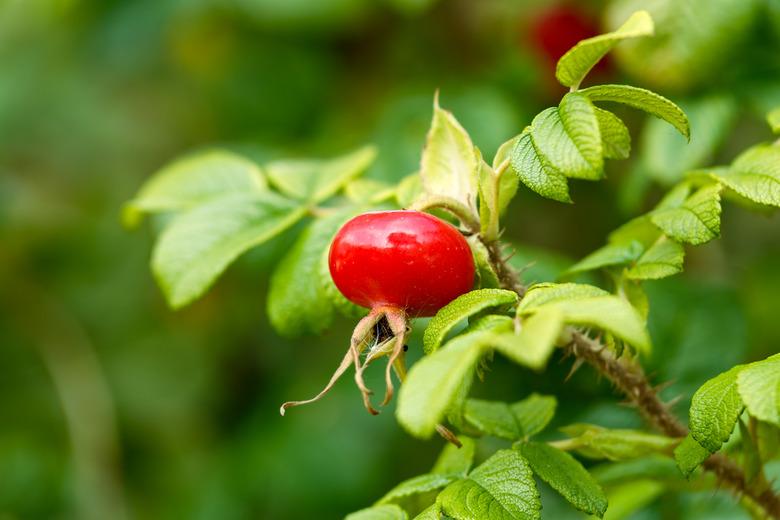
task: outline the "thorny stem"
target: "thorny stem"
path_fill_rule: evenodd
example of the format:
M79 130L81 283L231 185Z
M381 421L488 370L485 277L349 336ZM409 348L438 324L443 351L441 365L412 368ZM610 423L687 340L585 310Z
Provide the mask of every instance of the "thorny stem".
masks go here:
M639 364L635 361L626 357L618 357L614 351L580 331L572 332L571 340L565 347L566 352L587 363L608 380L637 408L642 416L654 427L668 436L678 438L685 437L689 431L670 410L670 406L659 397L657 389L653 387ZM762 508L770 518L780 519L780 497L770 489L757 489L746 481L742 468L732 460L722 454L713 454L703 464L704 469L714 474L721 484L729 488L739 497L745 497ZM521 298L526 290L515 271L503 258L501 245L495 241L485 244L490 254L490 261L499 278L502 288L516 292Z

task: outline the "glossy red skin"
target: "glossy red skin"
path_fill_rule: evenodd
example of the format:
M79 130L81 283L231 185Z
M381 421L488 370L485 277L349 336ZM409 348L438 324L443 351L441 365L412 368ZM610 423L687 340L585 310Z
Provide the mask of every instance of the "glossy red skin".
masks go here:
M402 309L411 317L434 315L439 309L460 295L472 289L474 280L474 261L468 244L457 228L427 213L403 210L370 212L357 216L345 224L336 235L330 248L329 259L330 273L337 287L347 299L360 306L371 308L389 306Z

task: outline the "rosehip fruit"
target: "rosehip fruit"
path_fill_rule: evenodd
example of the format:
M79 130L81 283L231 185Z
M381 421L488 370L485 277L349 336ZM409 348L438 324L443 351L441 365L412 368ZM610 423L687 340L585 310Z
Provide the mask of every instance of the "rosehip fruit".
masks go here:
M330 249L329 260L330 273L336 286L345 297L357 305L370 308L391 307L402 310L411 317L432 316L443 306L472 288L475 271L473 257L467 242L456 228L432 215L415 211L378 211L357 216L345 224L336 235Z

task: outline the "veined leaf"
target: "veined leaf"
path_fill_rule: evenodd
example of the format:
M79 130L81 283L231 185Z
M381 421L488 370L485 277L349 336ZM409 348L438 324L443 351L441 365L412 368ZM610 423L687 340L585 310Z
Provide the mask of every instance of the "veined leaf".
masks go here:
M679 206L653 211L650 217L653 223L674 240L697 245L705 243L720 235L720 215L721 211L720 198L721 186L714 184L703 187L690 196Z
M625 276L630 279L638 280L653 279L658 279L670 276L682 272L685 252L683 246L676 242L662 235L649 249L643 253L633 266L625 271Z
M488 401L476 399L467 399L464 406L463 413L463 417L466 422L483 434L489 435L513 441L522 438L524 434L508 403L499 401Z
M780 134L780 106L770 111L767 115L767 121L770 126L772 130L775 134Z
M485 519L498 520L531 520L540 519L541 504L531 470L527 463L516 450L500 450L477 468L465 479L456 482L447 487L439 496L438 500L445 514L457 520Z
M719 181L742 196L756 203L780 207L780 146L764 144L750 148L739 156L725 172L717 169L711 171L711 175Z
M437 313L428 325L425 331L423 340L425 353L430 353L437 350L450 330L463 320L488 308L513 305L517 300L517 294L511 291L499 289L478 289L465 294L457 298L441 309Z
M307 333L318 333L328 328L333 319L335 308L326 291L326 280L320 280L330 275L322 269L323 258L327 253L331 240L343 223L356 214L358 210L351 208L314 221L300 234L295 243L279 264L271 277L267 303L267 310L271 323L280 334L290 337L299 336Z
M377 153L376 148L372 146L366 146L353 152L331 159L306 159L280 160L269 163L265 166L270 182L287 196L297 199L315 203L321 202L335 194L352 180L363 173L373 162Z
M597 180L603 176L603 153L599 125L594 106L588 98L576 92L565 94L558 107L547 108L535 117L530 127L535 149L555 169L570 178Z
M437 94L434 100L433 118L422 157L420 174L425 191L430 195L451 198L476 212L477 204L479 163L475 148L467 132L449 111L440 108Z
M533 393L526 398L511 405L510 408L525 437L531 437L544 430L553 418L555 414L557 406L557 401L554 396L542 395Z
M544 197L561 202L572 202L568 190L568 183L564 174L559 171L544 157L540 155L529 127L518 137L511 155L511 164L513 171L517 173L520 179L528 188Z
M489 332L477 331L461 335L448 342L445 346L420 360L410 369L406 382L401 386L396 414L399 423L413 435L423 438L428 438L433 434L436 424L440 422L460 391L462 382L471 376L477 363L485 352L491 335Z
M675 439L660 435L652 434L637 430L617 429L609 429L587 424L574 424L560 429L573 438L566 443L584 456L596 459L605 458L612 461L631 460L655 454L670 454L679 441Z
M594 106L599 126L602 144L603 153L605 158L622 160L629 158L631 147L631 139L629 131L621 119L611 112Z
M607 291L591 285L571 283L552 283L546 282L532 285L528 290L518 306L517 312L518 316L528 313L543 305L567 300L571 300L610 295Z
M611 243L606 245L590 254L573 266L568 269L566 273L575 273L598 269L610 266L627 264L637 260L644 251L644 248L640 242L634 240L621 243Z
M687 478L692 474L695 469L711 455L709 450L700 445L689 433L677 447L674 452L675 459L678 467L683 475Z
M647 11L638 11L631 16L622 26L615 31L583 40L578 43L559 59L556 69L556 77L563 86L577 88L589 71L617 44L626 39L652 35L654 30L653 21Z
M692 437L703 447L711 453L716 453L729 438L744 407L737 388L737 378L740 372L744 369L744 365L739 365L707 381L697 390L692 399L690 410L690 428Z
M751 415L760 420L780 426L780 353L761 361L752 363L739 372L737 379L738 392Z
M430 506L424 510L418 515L413 520L441 520L441 509L439 503L435 503Z
M565 317L564 313L553 305L540 307L535 313L522 319L522 327L518 334L510 333L499 334L494 337L492 344L496 350L513 361L520 364L536 370L541 370L546 364L554 349L562 328Z
M476 449L476 444L472 438L464 436L459 436L458 438L462 445L460 448L452 444L448 443L445 445L433 466L431 473L440 474L456 474L465 476L472 466Z
M608 84L610 85L598 85L578 91L594 102L607 101L616 102L642 110L666 121L677 129L686 139L690 139L690 130L687 116L678 106L666 98L648 90L632 86Z
M189 209L194 206L225 195L258 193L267 190L267 184L264 176L256 164L240 155L224 150L210 150L179 159L155 173L141 188L137 196L126 204L124 211L124 219L126 224L131 227L137 224L145 213L177 211Z
M288 228L302 217L305 211L295 203L270 192L251 195L237 195L219 198L195 208L177 217L165 230L156 243L152 257L152 269L172 308L182 307L202 295L231 262L247 250L272 238Z
M382 497L377 503L378 505L395 503L400 500L411 496L428 492L443 488L453 482L461 478L461 476L456 474L442 474L430 473L417 476L406 480L400 483Z
M608 505L606 496L600 486L585 468L569 454L546 444L529 442L519 444L517 448L528 463L535 474L547 483L576 508L581 511L603 517Z
M403 509L396 505L390 504L375 506L352 513L346 516L344 520L408 520L408 515Z

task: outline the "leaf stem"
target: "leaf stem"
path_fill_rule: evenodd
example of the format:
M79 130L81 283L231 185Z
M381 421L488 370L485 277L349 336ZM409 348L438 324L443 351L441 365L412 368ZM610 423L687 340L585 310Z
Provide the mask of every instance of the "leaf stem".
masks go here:
M652 386L639 363L624 356L619 357L609 348L597 340L591 338L581 331L574 330L569 343L564 347L567 352L590 365L600 374L610 381L638 410L643 417L657 429L670 437L679 438L688 435L688 430L670 410L670 406L661 399L656 388ZM739 497L744 497L756 504L771 518L780 519L780 497L770 489L758 489L747 482L741 467L723 454L713 454L703 464L704 469L714 474L720 483L729 488ZM526 290L515 271L500 255L501 247L497 241L486 245L491 253L490 260L494 269L499 275L502 288L514 291L522 298Z

